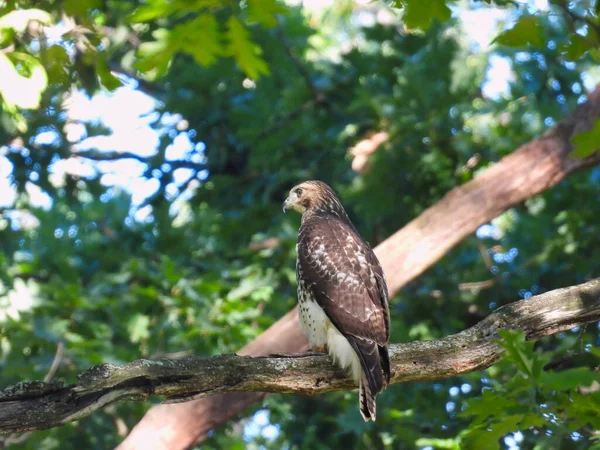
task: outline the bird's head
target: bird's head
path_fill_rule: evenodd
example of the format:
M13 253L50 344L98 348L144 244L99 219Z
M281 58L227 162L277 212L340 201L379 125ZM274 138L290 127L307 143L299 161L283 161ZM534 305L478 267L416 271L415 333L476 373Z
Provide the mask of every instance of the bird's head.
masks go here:
M295 186L289 191L289 195L283 204L283 212L289 209L293 209L303 215L308 212L321 212L334 214L340 217L345 217L346 214L334 191L324 182L311 180L313 181L306 181Z

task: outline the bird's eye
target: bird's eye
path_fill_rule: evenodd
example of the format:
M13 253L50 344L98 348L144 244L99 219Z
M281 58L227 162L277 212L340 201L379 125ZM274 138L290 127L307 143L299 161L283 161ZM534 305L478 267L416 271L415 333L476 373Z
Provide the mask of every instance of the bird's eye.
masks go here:
M297 196L300 197L302 195L303 191L303 189L302 188L298 188L297 190L296 188L296 192L295 190Z

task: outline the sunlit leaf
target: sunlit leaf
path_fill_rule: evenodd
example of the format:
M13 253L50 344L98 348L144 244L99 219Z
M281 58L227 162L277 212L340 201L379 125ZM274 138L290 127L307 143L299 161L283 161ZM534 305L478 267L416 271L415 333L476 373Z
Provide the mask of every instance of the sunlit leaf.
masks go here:
M168 16L175 13L184 13L190 11L199 11L205 8L217 8L223 6L227 6L230 4L225 0L176 0L172 1L164 0L149 0L146 5L139 6L131 15L129 20L134 23L146 22L155 19Z
M427 447L431 447L435 449L452 450L461 450L460 440L455 438L448 439L430 438L419 438L414 444L420 448Z
M169 2L168 0L151 0L145 5L138 7L130 17L130 21L134 23L150 21L151 20L163 16L172 12L172 6L173 2Z
M533 343L529 343L525 341L525 333L519 330L518 331L500 330L499 335L504 339L499 343L506 351L506 359L516 364L523 373L529 377L534 377L534 364Z
M283 14L288 11L287 7L282 3L277 0L248 0L248 14L251 21L255 21L265 27L274 27L277 23L276 15Z
M49 25L53 23L52 16L47 12L40 9L23 9L21 10L14 10L1 17L0 18L0 28L11 28L18 32L24 32L30 21L37 21L45 25Z
M239 65L250 78L256 79L262 74L266 75L269 74L269 68L265 61L259 56L262 52L259 46L252 42L249 37L249 33L240 21L233 16L227 20L227 36L229 43L228 49L229 53L233 55L236 61Z
M102 84L107 90L112 91L123 85L122 81L118 77L113 74L107 65L105 58L99 57L96 66L96 70Z
M404 0L404 7L403 20L409 28L416 28L424 30L428 29L434 20L444 22L451 18L451 11L444 0L433 0L426 2L418 0Z
M171 32L163 28L159 28L152 33L153 37L157 40L142 43L138 49L137 54L139 58L135 64L136 68L141 71L147 73L153 70L156 72L152 78L160 77L168 70L169 64L176 50L170 41Z
M521 17L512 28L501 33L491 42L510 47L524 47L529 44L538 47L542 47L544 44L543 33L544 31L538 16L527 16L525 17Z
M150 318L146 315L137 313L131 317L128 322L127 327L129 334L130 339L132 343L138 343L145 339L149 338L150 334L149 330L150 322Z
M175 28L174 34L181 37L180 49L191 54L198 63L204 65L209 65L214 63L219 55L223 54L223 49L221 41L221 34L217 20L213 15L207 14L203 14L190 22Z
M13 52L9 54L0 53L0 93L6 102L21 108L28 109L34 109L38 107L41 99L41 95L46 88L48 80L46 72L39 60L29 54L18 52ZM22 69L18 70L15 64L18 64Z

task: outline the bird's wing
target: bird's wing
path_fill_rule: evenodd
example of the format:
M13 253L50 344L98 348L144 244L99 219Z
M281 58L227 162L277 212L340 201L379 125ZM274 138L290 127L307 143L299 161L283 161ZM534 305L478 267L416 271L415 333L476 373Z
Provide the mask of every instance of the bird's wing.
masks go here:
M316 218L302 225L299 236L298 251L298 261L302 268L302 275L304 283L312 292L316 300L339 331L347 337L352 336L359 340L356 344L360 346L360 342L365 340L372 341L380 346L386 346L389 339L389 326L388 295L383 272L377 259L373 252L357 233L352 226L338 219L326 218Z

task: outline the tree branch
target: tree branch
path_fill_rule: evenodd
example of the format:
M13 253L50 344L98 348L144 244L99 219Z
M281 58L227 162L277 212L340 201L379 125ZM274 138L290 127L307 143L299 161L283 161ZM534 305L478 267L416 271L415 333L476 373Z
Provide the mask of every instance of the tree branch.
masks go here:
M569 2L563 0L556 3L566 16L565 19L572 33L576 34L587 42L593 47L598 47L598 41L600 38L600 25L590 17L582 16L577 14L569 8ZM577 21L582 22L587 25L595 32L596 36L596 40L591 40L585 36L577 33L575 21L576 23Z
M0 432L19 432L54 427L83 418L116 401L143 400L156 395L165 397L168 402L180 402L227 392L271 392L316 395L355 387L350 379L332 364L330 358L323 354L308 353L295 355L273 355L266 357L248 357L231 354L208 358L188 357L177 360L138 360L125 365L101 364L79 374L77 384L64 387L59 383L31 382L13 386L0 393ZM571 329L600 319L600 278L580 285L561 289L503 306L476 325L460 333L437 340L390 345L392 383L440 379L470 372L488 367L500 358L502 351L497 342L499 329L519 329L524 331L528 339L536 339Z

